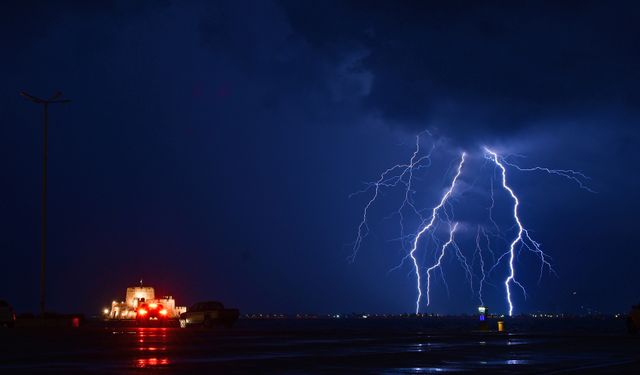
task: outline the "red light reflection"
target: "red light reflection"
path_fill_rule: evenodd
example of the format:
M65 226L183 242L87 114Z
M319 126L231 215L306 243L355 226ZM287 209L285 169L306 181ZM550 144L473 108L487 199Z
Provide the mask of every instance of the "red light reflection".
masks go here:
M137 360L136 365L138 368L153 367L157 366L168 365L169 363L169 359L165 357L166 358L160 358L152 357L150 358L141 358Z
M161 355L167 352L167 328L151 327L139 327L136 333L136 350L139 354L135 360L135 366L138 368L142 368L164 366L169 365L170 361L168 357ZM150 355L154 355L151 357L147 357Z

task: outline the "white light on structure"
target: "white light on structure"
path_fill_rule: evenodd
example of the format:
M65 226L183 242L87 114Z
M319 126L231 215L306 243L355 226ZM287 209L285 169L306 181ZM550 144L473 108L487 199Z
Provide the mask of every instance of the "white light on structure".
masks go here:
M103 310L103 314L107 315L108 313L109 315L109 310L110 309L106 308Z
M486 307L482 306L478 307L478 312L481 314L485 314L486 312Z

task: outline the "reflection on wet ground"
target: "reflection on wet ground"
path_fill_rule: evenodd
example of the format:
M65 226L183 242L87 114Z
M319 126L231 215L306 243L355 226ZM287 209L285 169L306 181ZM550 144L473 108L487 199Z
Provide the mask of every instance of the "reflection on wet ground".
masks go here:
M137 350L142 353L134 360L134 366L140 368L160 366L165 366L170 364L167 354L168 328L164 327L156 328L148 328L140 327L135 332L138 345Z
M434 327L429 331L408 324L392 325L383 322L364 326L358 322L311 324L279 322L276 326L269 323L240 322L233 330L183 329L168 327L122 327L96 326L75 330L49 330L17 329L0 331L0 373L133 373L151 371L170 373L218 372L223 373L314 373L349 373L356 372L394 374L401 373L476 372L496 373L520 371L542 373L626 372L640 369L640 340L620 332L609 333L599 330L567 331L552 333L531 333L525 332L506 334L475 332L471 329L440 330Z

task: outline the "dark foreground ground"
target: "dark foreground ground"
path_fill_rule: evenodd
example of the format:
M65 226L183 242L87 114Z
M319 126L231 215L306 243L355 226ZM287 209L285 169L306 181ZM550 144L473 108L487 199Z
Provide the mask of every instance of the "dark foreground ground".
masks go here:
M51 329L21 328L0 330L0 374L11 373L128 373L149 372L168 373L384 373L479 372L493 373L510 372L543 373L640 373L640 338L626 334L623 319L600 320L586 319L544 321L520 319L505 322L510 332L505 334L474 332L477 324L473 319L440 319L354 320L286 320L270 321L240 320L234 329L183 329L172 327L141 327L95 323L76 329Z

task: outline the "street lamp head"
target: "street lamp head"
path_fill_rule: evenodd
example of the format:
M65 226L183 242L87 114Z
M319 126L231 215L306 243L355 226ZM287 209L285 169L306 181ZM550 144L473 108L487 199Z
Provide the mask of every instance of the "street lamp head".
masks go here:
M21 94L20 95L28 99L33 102L41 104L46 102L46 100L40 99L23 91L19 93Z
M39 98L22 91L20 95L26 98L35 103L39 104L62 103L67 103L71 102L71 100L65 99L58 99L62 97L62 92L58 91L53 94L50 99L47 100Z

